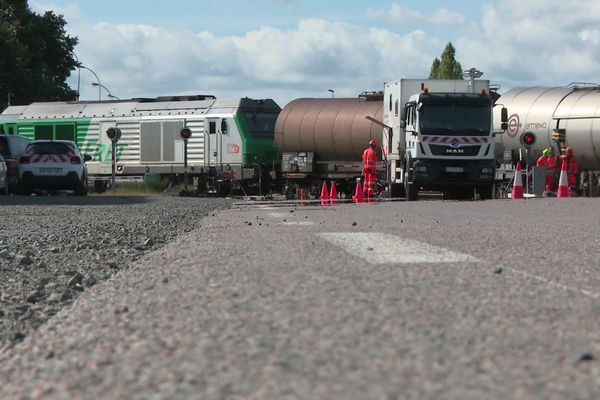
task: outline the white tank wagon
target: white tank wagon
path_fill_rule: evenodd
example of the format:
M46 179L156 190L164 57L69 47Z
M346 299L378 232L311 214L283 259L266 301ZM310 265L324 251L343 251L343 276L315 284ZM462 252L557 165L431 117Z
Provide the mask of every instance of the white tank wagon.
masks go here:
M515 88L502 95L496 104L494 122L499 125L500 104L508 109L509 118L507 131L503 134L497 136L495 151L497 160L502 160L505 151L511 151L516 160L518 150L523 148L520 138L526 131L535 134L535 142L530 148L530 163L540 155L544 147L551 146L556 149L552 137L554 130L564 130L565 136L565 145L573 148L575 156L581 168L585 170L600 170L600 86L569 86L567 87L523 87Z
M188 174L192 178L197 178L199 189L219 189L225 195L232 182L239 182L248 185L263 181L260 177L274 167L278 160L273 138L274 127L280 108L273 100L255 100L247 98L228 100L217 99L210 95L196 95L133 99L129 100L35 103L25 106L9 106L0 116L0 131L5 134L20 134L33 139L65 139L75 141L82 152L93 157L88 164L89 176L101 182L112 173L111 142L105 132L110 128L119 128L123 134L117 144L116 161L116 173L120 176L133 176L149 173L180 181L184 172L184 142L180 134L182 128L186 127L193 131L187 147ZM220 188L214 187L218 181Z

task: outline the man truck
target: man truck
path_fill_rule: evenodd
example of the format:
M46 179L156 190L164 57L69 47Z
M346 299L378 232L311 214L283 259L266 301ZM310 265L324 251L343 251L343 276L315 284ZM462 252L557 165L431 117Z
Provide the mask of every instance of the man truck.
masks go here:
M494 103L488 80L401 79L384 84L383 135L383 154L388 164L388 190L391 197L404 197L408 200L416 200L420 191L441 191L445 198L465 197L478 193L481 199L493 198L495 173L494 146L494 136L492 116ZM501 112L502 122L506 122L507 113L505 109Z

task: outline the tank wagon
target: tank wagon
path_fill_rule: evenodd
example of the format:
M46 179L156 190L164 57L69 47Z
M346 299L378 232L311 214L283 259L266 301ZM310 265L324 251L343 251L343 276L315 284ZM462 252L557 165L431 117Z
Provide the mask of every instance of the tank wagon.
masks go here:
M500 103L509 110L508 130L502 135L497 136L495 148L496 160L525 159L532 166L544 147L552 146L556 149L556 143L553 139L553 133L563 132L564 136L562 146L571 146L582 171L600 171L600 85L591 85L572 84L565 87L520 87L512 89L501 96L495 108L495 123L499 123ZM534 143L526 148L523 144L522 138L525 133L534 134Z
M88 174L95 183L96 189L102 189L112 172L112 153L111 142L105 132L110 128L118 128L123 132L116 149L116 175L123 177L153 174L172 181L181 181L184 173L184 143L180 133L183 127L191 129L192 135L188 142L188 176L193 179L201 192L210 191L223 195L228 194L232 187L258 191L259 182L266 186L269 182L271 170L277 169L278 155L273 139L273 130L280 107L271 99L258 100L247 98L228 100L220 100L211 95L196 95L133 99L127 100L33 103L25 106L9 106L0 116L0 133L7 135L18 134L33 139L54 139L73 140L83 153L91 156L92 160L88 162Z
M288 198L293 198L298 188L306 188L313 196L318 196L323 180L335 181L338 191L349 196L354 193L357 178L362 176L362 152L368 145L369 140L375 138L380 144L383 136L381 127L366 119L367 115L380 121L383 116L383 92L364 92L356 98L303 98L295 99L284 107L277 119L274 136L276 145L282 156L281 175L285 182L285 193ZM383 171L384 163L378 162L378 170Z

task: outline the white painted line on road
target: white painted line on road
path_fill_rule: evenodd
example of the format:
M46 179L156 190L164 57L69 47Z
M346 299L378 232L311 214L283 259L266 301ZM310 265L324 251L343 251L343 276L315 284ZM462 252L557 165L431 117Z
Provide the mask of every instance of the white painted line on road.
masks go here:
M258 205L257 208L263 210L275 210L278 208L274 207L265 205Z
M310 226L314 225L314 223L309 221L287 221L289 222L284 222L280 223L280 225L291 226Z
M348 252L363 259L368 262L375 264L396 263L397 264L430 263L475 262L480 262L480 260L469 255L456 252L417 241L403 238L389 234L381 233L362 232L362 233L351 232L349 233L320 233L319 236L331 243L341 247Z
M600 294L588 290L575 287L568 286L535 274L533 274L510 267L507 267L507 269L523 276L537 281L547 285L556 287L565 291L578 292L586 296L596 299L600 298Z
M268 213L269 216L273 218L284 218L289 215L284 213L283 213L271 212L273 213Z

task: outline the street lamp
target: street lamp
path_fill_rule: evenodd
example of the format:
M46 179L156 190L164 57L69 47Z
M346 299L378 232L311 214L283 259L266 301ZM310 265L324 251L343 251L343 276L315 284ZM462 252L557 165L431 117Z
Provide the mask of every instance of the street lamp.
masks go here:
M91 85L98 86L98 101L102 100L101 99L101 85L100 80L97 74L91 69L87 67L80 64L79 67L85 69L89 71L94 75L98 82L95 85L94 83Z
M334 90L332 89L328 89L329 92L331 92L331 97L334 98Z
M71 51L71 53L75 58L77 62L78 75L77 80L77 87L76 98L78 102L80 99L80 78L81 72L80 74L81 69L81 65L77 55L73 52L75 51Z
M97 86L106 90L108 94L107 94L109 98L116 99L116 100L120 100L117 96L113 96L109 89L103 85L99 83L94 82L93 81L92 86Z

